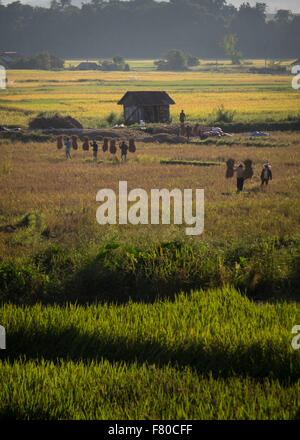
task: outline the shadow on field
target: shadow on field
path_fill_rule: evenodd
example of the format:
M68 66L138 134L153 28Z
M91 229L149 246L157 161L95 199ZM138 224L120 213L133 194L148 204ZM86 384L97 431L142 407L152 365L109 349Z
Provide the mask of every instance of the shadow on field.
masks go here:
M82 361L88 364L92 360L107 360L111 362L142 363L154 364L159 367L170 365L179 368L187 366L194 368L198 374L205 374L211 372L216 377L227 377L235 375L257 378L267 377L278 380L283 383L289 383L299 379L299 364L294 353L287 348L286 352L278 352L275 345L264 346L257 344L233 346L217 343L213 343L209 346L199 343L170 347L157 341L145 340L133 340L129 338L117 336L93 334L84 334L77 328L71 327L60 331L56 328L27 332L19 331L8 334L7 339L7 350L0 352L0 359L11 362L17 359L34 359L41 358L55 362L63 361Z
M56 420L56 417L53 416L50 411L45 411L41 408L28 408L24 409L20 407L11 408L13 407L9 407L1 409L0 418L0 422L1 420L5 421L26 420L38 419L41 420Z

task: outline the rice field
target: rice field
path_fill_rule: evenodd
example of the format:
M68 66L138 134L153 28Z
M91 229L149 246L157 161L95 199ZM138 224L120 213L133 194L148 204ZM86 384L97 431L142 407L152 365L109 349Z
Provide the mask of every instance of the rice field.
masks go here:
M117 103L127 90L165 90L175 100L175 105L171 106L171 117L174 122L178 121L179 114L182 107L190 121L207 120L214 109L223 104L225 108L236 111L235 121L279 121L296 118L299 113L299 95L291 86L292 75L267 75L255 74L193 71L184 73L176 72L132 71L128 72L62 71L58 72L26 71L7 71L8 87L0 92L0 118L2 125L27 127L29 120L41 112L57 112L75 117L87 128L100 128L110 113L115 112L121 115L123 110ZM88 105L85 104L88 97Z
M299 325L300 221L299 189L300 183L300 133L296 131L273 131L268 138L250 138L247 132L228 138L199 140L195 138L189 143L175 145L137 142L135 153L128 153L128 162L121 163L119 152L113 155L100 149L97 161L93 160L91 151L71 150L72 159L66 160L64 150L58 150L55 142L23 142L0 138L0 324L6 328L6 350L0 350L0 420L7 420L265 420L299 420L300 388L300 351L292 348L293 326ZM238 120L282 120L299 112L298 93L290 88L290 76L247 75L239 73L166 73L138 70L125 73L8 71L9 87L0 93L1 124L26 126L30 118L42 111L58 111L75 117L89 126L99 126L111 111L121 111L116 102L127 89L165 89L177 103L171 110L175 121L182 107L190 119L205 118L219 103L236 110ZM185 225L99 225L96 220L96 193L103 188L111 188L117 192L120 179L128 181L128 189L143 188L148 192L153 188L205 189L205 221L203 234L193 237L185 235ZM244 192L237 194L235 179L226 179L226 161L230 158L240 161L250 158L253 162L253 178L245 182ZM273 179L267 187L261 188L260 173L266 161L272 164Z

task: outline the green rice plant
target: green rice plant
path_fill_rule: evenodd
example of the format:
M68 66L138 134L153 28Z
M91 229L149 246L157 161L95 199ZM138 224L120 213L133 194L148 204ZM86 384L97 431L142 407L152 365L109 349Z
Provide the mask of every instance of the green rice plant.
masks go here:
M221 162L205 161L200 161L194 160L190 161L186 160L174 160L168 159L170 160L165 159L161 159L160 162L162 164L167 164L182 165L186 165L205 166L216 166L221 165Z
M233 122L234 119L237 112L235 110L227 109L225 108L224 104L221 104L218 108L214 109L211 115L210 116L211 120L215 122L216 123L229 123Z
M3 175L7 175L11 174L13 168L12 165L11 161L5 161L7 162L3 162L2 165L1 174Z
M156 301L151 304L129 302L125 305L96 304L85 306L68 304L63 307L37 304L31 307L8 304L0 307L0 322L7 330L7 347L0 360L0 418L5 419L112 419L116 418L133 419L214 419L298 419L300 357L291 347L292 327L300 321L299 309L296 304L257 304L231 287L221 289L193 291L176 295L173 301ZM176 250L177 244L165 243L165 247ZM119 250L112 242L111 251Z

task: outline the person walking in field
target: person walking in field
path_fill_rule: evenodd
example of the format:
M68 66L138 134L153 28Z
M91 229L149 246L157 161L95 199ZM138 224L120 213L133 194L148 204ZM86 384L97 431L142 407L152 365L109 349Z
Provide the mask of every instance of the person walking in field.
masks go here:
M186 116L184 112L184 110L182 110L180 114L179 120L180 118L180 123L183 124L185 122Z
M70 149L71 151L71 142L69 137L66 137L65 142L64 140L65 149L66 159L71 158Z
M269 163L266 163L263 168L262 172L261 173L261 188L264 184L267 186L269 182L269 180L272 180L272 174L271 167Z
M96 141L97 140L93 140L93 143L92 141L91 146L93 150L93 154L94 160L97 160L98 149L98 145Z
M128 146L123 140L121 144L119 147L121 151L121 157L122 161L125 161L126 163L127 157Z
M244 169L242 164L240 164L234 171L236 172L237 180L237 191L240 192L243 190L244 180Z

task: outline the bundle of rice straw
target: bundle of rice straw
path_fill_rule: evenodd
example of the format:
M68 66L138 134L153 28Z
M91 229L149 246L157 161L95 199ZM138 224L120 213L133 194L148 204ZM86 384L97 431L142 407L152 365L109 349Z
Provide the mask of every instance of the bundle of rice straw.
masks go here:
M58 136L57 139L57 147L58 149L62 149L63 147L63 136Z
M228 159L226 163L227 167L226 174L226 178L232 178L234 174L234 166L235 160L233 159Z
M110 142L110 153L112 154L116 154L117 149L116 148L116 142L113 138Z
M77 136L75 135L71 137L72 145L73 149L76 150L78 149Z
M252 178L254 173L253 174L252 164L252 160L248 159L247 158L244 162L245 166L244 175L244 179L248 179Z
M88 151L89 149L89 140L86 136L84 139L84 141L82 147L83 150Z
M195 137L199 135L199 130L200 124L198 123L197 122L193 128L193 136L195 136Z
M104 138L104 142L102 148L103 152L106 152L108 149L108 138Z
M130 138L129 141L129 152L134 153L135 153L136 149L135 142L133 138Z

